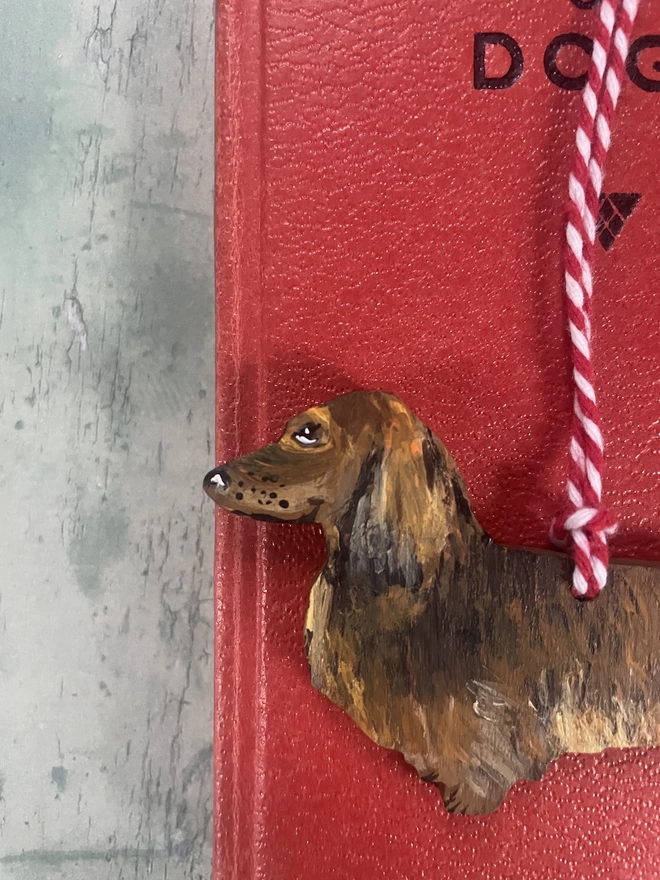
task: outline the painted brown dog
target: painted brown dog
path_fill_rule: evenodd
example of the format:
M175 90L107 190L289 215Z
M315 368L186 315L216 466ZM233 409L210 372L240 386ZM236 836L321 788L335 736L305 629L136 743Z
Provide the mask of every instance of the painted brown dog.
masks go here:
M215 503L234 513L280 522L318 522L327 541L327 562L313 585L305 625L305 644L314 686L344 709L367 735L382 746L400 751L423 778L440 786L448 811L485 814L497 808L516 779L540 779L549 762L565 752L597 752L607 748L660 745L660 686L658 650L660 635L660 569L652 566L613 564L605 592L595 602L579 603L569 593L570 563L563 555L507 548L492 541L475 520L462 478L445 446L395 396L380 392L350 393L292 418L278 442L210 471L203 486Z

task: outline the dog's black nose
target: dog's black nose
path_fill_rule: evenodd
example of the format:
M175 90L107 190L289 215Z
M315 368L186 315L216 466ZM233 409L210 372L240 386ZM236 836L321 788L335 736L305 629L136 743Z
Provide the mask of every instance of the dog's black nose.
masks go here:
M231 485L231 479L227 471L223 466L212 470L206 475L203 482L203 486L206 488L213 488L217 490L225 490Z

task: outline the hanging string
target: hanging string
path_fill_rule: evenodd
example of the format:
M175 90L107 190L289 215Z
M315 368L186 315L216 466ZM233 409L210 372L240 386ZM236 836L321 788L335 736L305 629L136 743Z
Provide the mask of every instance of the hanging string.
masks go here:
M568 502L565 509L552 523L551 536L556 544L569 548L575 562L572 591L578 598L594 598L606 584L609 555L607 539L617 529L613 515L602 507L603 440L595 392L591 342L592 278L596 231L606 155L610 144L611 128L620 91L630 39L639 0L601 0L598 30L594 42L576 137L574 158L570 176L564 263L565 287L573 369L574 396L573 419L567 485Z

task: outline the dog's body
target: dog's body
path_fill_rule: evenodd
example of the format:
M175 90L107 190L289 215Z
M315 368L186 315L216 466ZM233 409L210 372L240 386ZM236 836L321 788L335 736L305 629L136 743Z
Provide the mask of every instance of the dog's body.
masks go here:
M396 397L378 392L348 394L293 419L279 442L210 472L204 486L216 503L236 513L276 521L318 521L323 527L328 549L327 564L313 585L304 632L313 685L345 710L376 743L401 751L422 777L441 786L449 811L483 814L497 808L516 779L540 779L549 761L566 752L596 752L606 748L660 745L660 681L657 646L660 639L660 568L612 564L606 589L596 602L580 603L569 594L570 562L562 555L505 548L489 539L473 516L464 485L451 456L429 430Z

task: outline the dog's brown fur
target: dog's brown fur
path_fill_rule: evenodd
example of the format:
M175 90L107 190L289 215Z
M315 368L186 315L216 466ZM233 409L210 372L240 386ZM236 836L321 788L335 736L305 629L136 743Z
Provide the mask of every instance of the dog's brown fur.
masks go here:
M612 564L607 587L597 602L579 603L569 593L570 562L562 555L505 548L489 539L474 517L461 476L445 447L395 396L379 392L361 392L343 396L291 419L280 441L209 472L203 486L217 504L235 513L282 522L319 522L324 529L328 553L327 563L313 585L304 629L313 685L345 710L376 743L401 751L422 777L441 786L447 808L452 812L486 813L497 808L516 779L540 779L549 761L566 752L597 752L606 748L660 745L660 679L658 673L658 642L660 638L660 568L638 565ZM300 445L306 432L315 439L307 448Z

